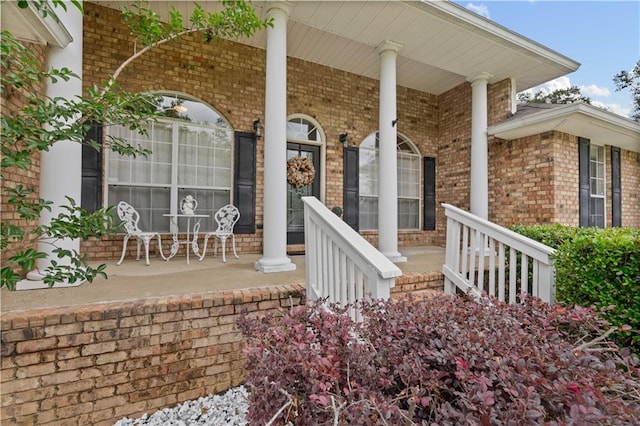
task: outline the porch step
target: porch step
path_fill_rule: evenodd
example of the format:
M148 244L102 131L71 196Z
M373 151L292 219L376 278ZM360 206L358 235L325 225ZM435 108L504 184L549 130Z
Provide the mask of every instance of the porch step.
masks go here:
M432 295L436 293L444 291L444 277L442 273L437 271L432 272L416 273L406 273L397 278L395 285L391 290L391 297L394 298L401 297L409 293L419 297Z

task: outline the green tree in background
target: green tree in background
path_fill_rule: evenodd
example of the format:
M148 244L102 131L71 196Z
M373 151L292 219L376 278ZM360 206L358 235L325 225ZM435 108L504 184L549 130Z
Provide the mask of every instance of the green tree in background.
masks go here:
M638 61L631 72L621 71L613 77L613 80L616 85L616 91L620 91L624 89L629 89L633 98L633 111L631 117L634 121L640 122L640 59Z
M560 104L569 104L577 102L583 102L591 105L591 99L581 93L580 89L576 86L571 86L570 88L564 89L557 89L550 93L540 90L534 94L528 93L522 93L518 95L518 101L522 103L537 103Z

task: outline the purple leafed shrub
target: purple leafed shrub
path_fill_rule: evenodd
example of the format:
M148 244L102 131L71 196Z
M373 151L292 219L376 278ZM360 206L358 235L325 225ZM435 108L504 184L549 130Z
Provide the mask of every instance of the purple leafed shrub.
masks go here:
M251 318L243 315L238 323L248 342L246 348L250 405L248 417L251 424L331 425L336 424L369 425L379 424L398 425L514 424L636 424L640 418L640 361L619 351L602 337L608 326L589 310L550 306L537 299L525 299L522 304L508 305L492 300L483 304L443 295L424 300L405 299L364 305L365 320L357 325L345 315L331 313L318 305L296 307L278 317Z

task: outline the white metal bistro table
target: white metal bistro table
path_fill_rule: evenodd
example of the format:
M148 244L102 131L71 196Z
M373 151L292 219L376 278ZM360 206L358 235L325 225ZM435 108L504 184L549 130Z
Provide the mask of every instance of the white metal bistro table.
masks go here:
M199 255L199 250L195 233L193 240L190 239L191 231L191 219L196 219L196 224L199 224L202 218L207 218L211 215L199 214L164 214L165 217L169 217L173 234L173 242L169 254L166 259L167 261L174 257L177 253L181 244L187 245L186 250L186 256L187 264L189 264L190 251L193 250L194 254ZM186 240L180 241L179 237L178 218L187 218Z

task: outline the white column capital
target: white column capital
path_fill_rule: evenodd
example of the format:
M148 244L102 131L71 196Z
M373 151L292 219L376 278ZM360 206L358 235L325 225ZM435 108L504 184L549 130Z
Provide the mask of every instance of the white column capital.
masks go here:
M469 82L473 84L471 85L478 83L487 83L489 79L493 78L493 74L483 71L472 77L468 77L467 80Z
M276 1L272 1L268 2L267 7L267 16L270 17L279 12L284 14L288 18L290 14L292 9L292 5L289 1L283 0Z
M389 40L384 40L379 46L378 44L377 50L379 54L380 55L381 55L389 51L390 51L396 54L402 49L403 45L403 44Z

